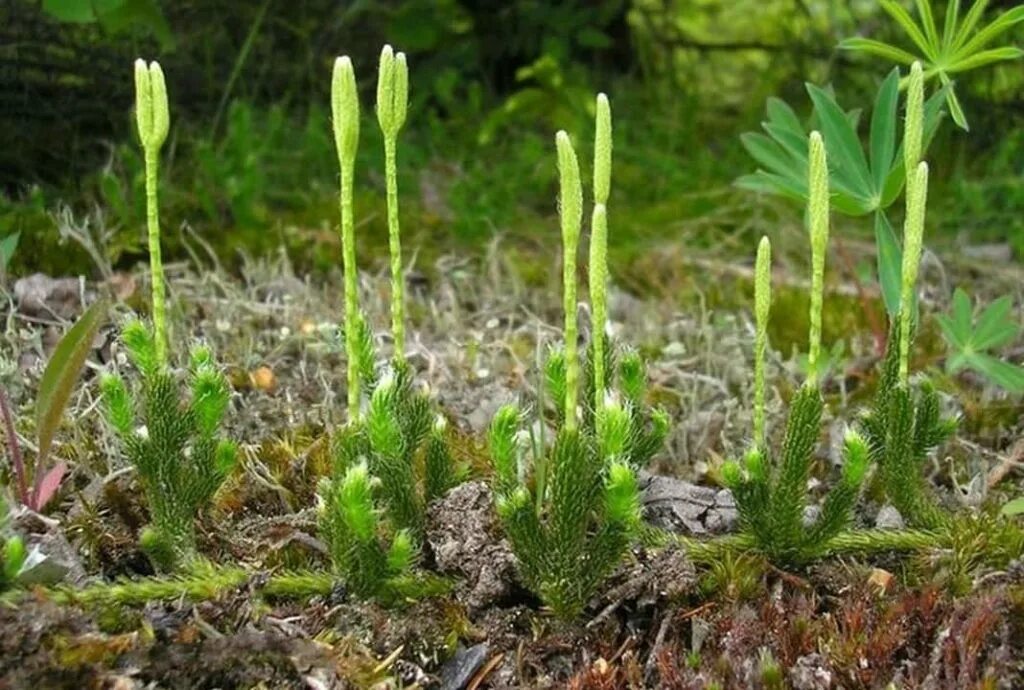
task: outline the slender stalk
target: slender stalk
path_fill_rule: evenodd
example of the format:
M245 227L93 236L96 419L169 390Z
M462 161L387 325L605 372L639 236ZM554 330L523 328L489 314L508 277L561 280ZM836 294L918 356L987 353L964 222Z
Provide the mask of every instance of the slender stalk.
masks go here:
M380 56L377 92L377 114L384 140L390 259L391 263L391 300L392 328L395 358L400 361L404 360L404 282L402 262L398 205L396 152L398 135L405 122L408 96L408 77L406 59L403 53L394 53L390 45L385 45Z
M392 330L394 343L394 354L397 360L404 360L405 342L404 319L404 283L398 205L396 150L396 139L386 136L384 140L386 181L387 210L392 294L391 301Z
M146 146L144 151L145 167L145 180L147 207L148 244L151 272L152 306L157 362L162 365L166 365L167 361L168 339L166 321L166 292L161 248L158 203L158 151Z
M913 176L913 184L907 187L907 207L905 223L902 269L900 313L900 362L899 370L900 382L905 385L909 378L909 355L911 343L911 329L914 316L913 300L921 256L927 199L929 169L927 162L921 162L917 167Z
M762 237L758 247L755 269L755 313L756 327L754 361L755 371L754 394L754 443L757 448L763 449L766 443L765 424L765 400L766 396L765 359L767 348L767 329L769 320L771 297L771 246L768 237Z
M560 182L560 210L563 247L563 295L566 372L565 428L573 431L577 425L577 407L579 380L577 307L577 288L576 281L578 244L582 220L582 190L577 159L567 132L559 131L556 136Z
M821 341L821 329L825 256L829 232L829 193L827 159L823 139L818 131L810 133L809 154L809 201L808 205L812 259L812 268L810 300L810 324L807 384L817 386Z
M349 420L356 421L360 417L360 384L359 359L356 354L359 348L359 331L361 327L358 302L357 271L354 234L353 201L354 167L359 135L359 111L358 94L351 60L347 56L336 58L333 70L331 98L334 136L340 169L339 208L344 278L344 325L347 362L347 391Z
M607 316L607 281L608 277L607 258L607 204L610 193L611 161L612 150L610 106L606 94L597 95L596 110L594 169L594 192L595 204L592 220L589 266L590 294L593 310L592 338L593 350L594 399L593 404L595 411L600 410L604 400L605 381L604 360L605 332Z

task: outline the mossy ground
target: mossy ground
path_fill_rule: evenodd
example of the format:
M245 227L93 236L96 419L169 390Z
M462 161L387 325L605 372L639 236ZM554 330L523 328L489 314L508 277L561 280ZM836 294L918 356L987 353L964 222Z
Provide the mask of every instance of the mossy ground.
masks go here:
M906 687L1011 687L1024 682L1024 571L1017 539L988 518L965 520L952 547L926 553L833 558L802 572L781 572L755 556L733 553L698 569L692 582L672 571L676 588L655 587L663 562L641 548L577 626L557 623L524 592L482 611L471 611L453 594L389 610L351 600L340 586L329 593L284 600L264 595L262 579L287 571L328 567L313 515L316 483L329 469L324 433L342 419L345 372L336 326L341 314L341 277L331 270L308 279L281 254L275 259L246 260L230 275L199 251L194 262L169 265L174 340L180 347L195 337L206 339L227 367L237 392L227 419L229 434L241 440L241 463L199 525L200 550L215 564L243 564L253 575L205 602L178 599L139 606L60 605L42 589L16 608L0 607L0 686L235 687L350 687L427 685L459 648L488 643L477 687L727 687L882 687L893 678ZM706 227L682 222L679 242L640 241L615 248L611 319L615 330L649 356L653 396L670 409L674 429L653 470L714 484L720 461L743 452L750 428L752 322L749 284L756 227L721 233L716 247L699 241ZM499 404L534 392L538 348L559 338L558 261L554 237L499 239L477 254L410 239L409 358L458 431L456 452L478 475L487 471L481 433ZM73 469L49 511L95 581L152 574L136 536L148 519L135 482L95 409L97 385L92 367L71 402L57 452ZM929 474L949 509L989 511L1021 492L1021 403L976 379L938 375L940 386L964 418L961 437L943 449ZM883 313L872 285L856 268L870 261L870 244L849 238L831 256L824 330L835 354L825 386L828 402L826 441L837 438L873 388L878 355L875 323ZM802 379L799 356L806 320L802 285L805 246L799 226L783 224L773 230L777 252L769 427L780 432L785 401ZM24 314L13 301L1 347L21 433L31 439L31 403L57 318L51 314ZM970 285L975 295L1020 293L1022 271L1012 264L985 270L942 245L924 268L924 313L944 306L954 284ZM359 277L363 300L386 349L388 291L384 262ZM122 305L144 306L147 287L142 272L86 285L90 293L118 289ZM926 316L917 362L933 367L943 348ZM90 358L97 366L121 357L110 330ZM826 482L834 472L829 453L822 451L816 474ZM857 519L869 525L877 508L870 492ZM337 242L326 228L319 236L327 246Z

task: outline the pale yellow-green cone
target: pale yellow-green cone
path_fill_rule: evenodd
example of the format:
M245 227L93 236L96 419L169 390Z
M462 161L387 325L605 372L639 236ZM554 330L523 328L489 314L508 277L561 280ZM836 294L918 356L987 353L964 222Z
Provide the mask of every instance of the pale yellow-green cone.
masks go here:
M157 361L162 365L167 364L168 342L166 311L166 290L161 251L158 192L159 152L169 133L169 108L164 76L158 63L152 62L147 66L144 60L140 59L135 61L134 72L136 91L136 121L144 156L147 209L147 230L151 269L152 299L152 311Z
M578 329L577 324L577 289L576 282L578 245L582 220L582 189L577 158L568 135L565 131L559 131L556 136L556 143L560 183L560 215L563 246L563 282L565 322L564 332L566 368L565 424L568 430L576 429L579 377L579 366L577 348Z
M164 76L159 64L154 61L147 66L143 58L135 61L136 111L137 126L141 142L145 149L158 150L164 143L169 131L169 109Z
M810 239L812 254L812 267L809 320L810 324L808 366L808 385L817 386L821 341L821 330L825 259L829 233L829 185L826 153L823 140L819 132L813 131L809 138L809 213Z
M595 204L592 219L589 268L590 294L593 310L592 339L593 346L594 410L600 409L604 401L605 379L604 362L605 332L607 316L607 282L608 278L607 257L607 202L610 192L612 157L612 131L610 105L607 97L604 93L597 95L596 113L594 168L594 190Z
M403 53L394 54L392 47L386 44L381 53L378 77L377 96L377 116L384 137L386 182L391 272L391 300L392 328L395 358L400 360L404 359L404 286L398 204L397 177L397 136L405 121L408 97L408 78L406 61Z
M343 258L345 309L344 319L347 362L348 406L350 420L357 420L360 414L360 379L357 353L359 336L358 329L359 318L356 257L355 253L353 199L354 170L359 134L359 107L357 86L351 60L346 56L336 58L333 68L331 90L332 122L340 173L339 201L341 238Z
M596 104L596 120L594 166L594 195L595 203L607 205L610 192L610 186L612 162L612 131L610 105L607 96L602 93L597 95Z
M920 62L915 61L911 68L907 92L907 100L904 139L904 162L908 193L921 158L924 123L924 83L922 66Z
M909 377L909 357L911 328L914 315L913 299L922 251L927 200L928 166L926 162L920 162L916 169L913 183L908 190L906 215L904 229L904 239L901 282L900 323L900 381L905 385Z
M756 258L754 287L755 291L755 313L756 327L755 350L754 421L754 442L757 448L765 448L765 407L766 391L765 360L768 339L767 332L771 302L771 246L768 236L763 236L758 246Z

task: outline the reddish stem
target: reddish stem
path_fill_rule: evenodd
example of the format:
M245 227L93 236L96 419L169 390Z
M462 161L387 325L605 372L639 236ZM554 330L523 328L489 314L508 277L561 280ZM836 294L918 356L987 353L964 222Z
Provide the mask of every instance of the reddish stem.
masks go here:
M2 414L12 464L18 484L19 498L23 504L30 507L30 497L23 459L6 392L1 386L0 388L0 414Z

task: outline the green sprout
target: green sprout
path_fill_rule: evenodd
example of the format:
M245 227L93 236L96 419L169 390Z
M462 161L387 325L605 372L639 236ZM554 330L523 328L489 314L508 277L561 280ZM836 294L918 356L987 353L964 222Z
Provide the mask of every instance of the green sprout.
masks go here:
M808 211L812 266L810 301L810 321L808 367L808 385L812 387L817 385L819 359L821 343L821 320L825 258L829 232L829 184L825 148L821 135L815 131L809 136L809 190Z
M610 191L612 144L610 104L604 93L597 95L597 110L594 161L594 194L595 202L592 219L589 268L590 296L593 307L592 341L593 393L593 405L595 410L599 408L605 393L605 330L607 318L607 204Z
M577 423L577 407L579 380L577 306L577 253L582 221L582 188L577 158L568 135L565 131L559 131L556 136L556 142L560 187L560 212L563 247L563 292L565 359L565 425L567 430L575 430Z
M237 453L235 444L221 437L219 428L230 399L230 387L206 347L193 347L188 374L190 394L187 402L181 403L176 378L159 357L155 332L139 321L133 321L122 330L121 339L142 381L138 389L132 392L117 374L104 374L101 385L107 419L119 439L136 471L151 514L152 524L141 535L142 546L158 565L168 570L195 562L196 556L194 521L199 512L207 505L235 466Z

